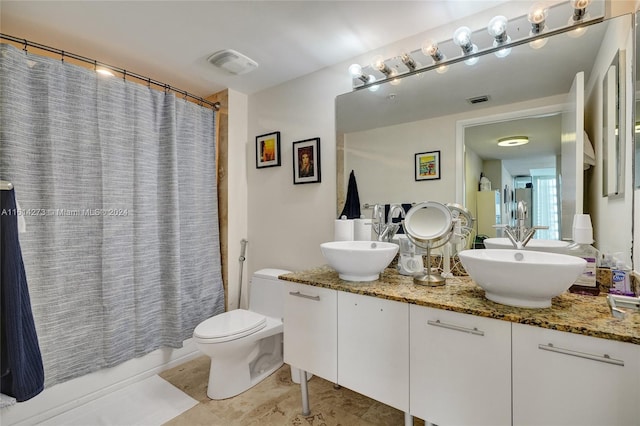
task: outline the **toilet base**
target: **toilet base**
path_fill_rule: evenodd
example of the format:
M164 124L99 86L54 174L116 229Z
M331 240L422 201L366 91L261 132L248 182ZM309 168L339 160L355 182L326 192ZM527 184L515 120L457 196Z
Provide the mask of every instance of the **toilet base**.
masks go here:
M282 332L261 340L245 358L242 362L238 362L237 358L225 362L218 358L212 358L207 391L207 395L210 399L217 400L226 399L237 395L256 385L274 372L283 365L282 344Z

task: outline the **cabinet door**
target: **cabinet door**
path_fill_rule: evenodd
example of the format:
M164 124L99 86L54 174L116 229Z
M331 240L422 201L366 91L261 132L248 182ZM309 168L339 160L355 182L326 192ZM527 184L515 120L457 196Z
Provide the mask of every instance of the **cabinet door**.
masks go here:
M333 382L337 382L337 292L334 290L295 283L287 282L285 286L284 331L284 361L288 364L306 371Z
M511 424L511 323L503 321L412 305L410 309L410 364L411 372L410 387L411 391L410 414L439 425L487 425L496 426Z
M408 339L408 304L384 299L343 292L338 293L338 316L339 320L338 339L338 384L408 413L409 390Z
M518 324L513 324L513 412L514 426L526 425L627 426L640 424L640 346L631 344Z

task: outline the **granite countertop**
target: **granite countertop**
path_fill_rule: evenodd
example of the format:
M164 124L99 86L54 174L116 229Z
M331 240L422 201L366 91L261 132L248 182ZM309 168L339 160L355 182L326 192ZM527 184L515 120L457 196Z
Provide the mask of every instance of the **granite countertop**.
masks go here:
M440 287L427 287L413 284L412 277L400 275L394 268L387 268L375 282L350 282L339 279L337 272L327 265L317 268L280 275L282 280L376 297L435 308L491 318L556 330L636 344L640 345L640 313L631 312L623 319L616 319L611 314L604 295L598 296L588 296L566 293L552 299L552 307L540 309L519 308L507 306L490 301L484 297L484 290L467 277L455 277L447 279L447 285Z

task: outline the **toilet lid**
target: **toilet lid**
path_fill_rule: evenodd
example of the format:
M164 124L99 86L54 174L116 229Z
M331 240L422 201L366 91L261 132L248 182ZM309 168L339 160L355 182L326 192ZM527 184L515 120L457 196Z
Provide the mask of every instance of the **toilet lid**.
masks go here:
M251 334L265 327L266 325L266 317L260 314L254 312L241 309L228 311L208 319L199 324L194 331L193 337L203 339L230 340Z

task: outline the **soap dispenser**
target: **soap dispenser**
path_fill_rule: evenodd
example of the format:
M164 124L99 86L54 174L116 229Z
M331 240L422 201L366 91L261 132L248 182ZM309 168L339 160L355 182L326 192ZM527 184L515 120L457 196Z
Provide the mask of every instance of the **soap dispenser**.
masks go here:
M577 214L574 216L573 229L573 243L566 248L566 254L582 258L586 260L586 266L584 271L569 289L571 293L594 295L599 295L599 287L596 279L597 267L597 261L599 257L599 253L597 249L591 245L593 242L593 233L590 216L587 214Z

